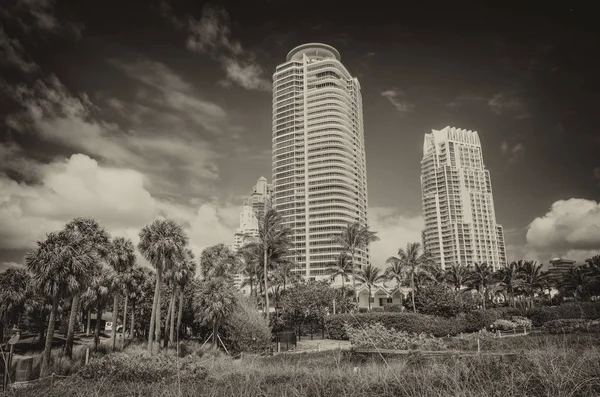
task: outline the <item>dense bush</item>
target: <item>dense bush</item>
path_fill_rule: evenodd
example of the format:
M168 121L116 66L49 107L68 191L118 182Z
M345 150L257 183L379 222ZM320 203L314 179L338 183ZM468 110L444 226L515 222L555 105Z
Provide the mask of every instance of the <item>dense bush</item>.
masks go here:
M531 320L524 317L515 316L509 320L505 319L498 319L494 321L493 325L494 329L505 331L512 331L518 329L531 328L532 324Z
M402 312L404 311L404 307L400 304L387 304L383 306L383 310L386 312Z
M583 333L588 332L600 332L600 323L596 321L592 321L583 319L561 319L557 320L552 320L545 323L543 327L544 327L545 331L551 334Z
M353 347L358 348L375 348L405 350L444 350L447 348L443 340L426 334L415 334L386 328L380 323L375 323L362 328L356 328L346 324L345 330Z
M92 359L89 364L83 367L76 374L81 378L89 380L94 379L109 379L113 382L126 382L149 383L155 382L159 379L177 376L184 379L196 379L201 380L207 377L207 370L198 364L198 360L191 356L178 360L173 356L160 355L152 356L132 356L122 353L116 353L97 359Z
M465 327L464 332L476 332L489 327L492 323L500 318L499 313L495 311L489 310L475 310L466 314L465 319Z
M394 328L395 330L418 334L422 333L431 334L437 337L451 335L456 335L464 331L465 327L465 320L459 317L450 319L446 318L412 313L373 312L369 313L331 315L325 318L325 327L330 339L349 339L345 331L345 324L358 328L379 323L384 327L389 329Z
M424 285L415 291L415 307L419 313L439 316L448 318L453 317L461 313L467 313L475 308L472 300L460 295L460 293L453 290L445 284L436 284L434 285ZM412 309L412 303L410 299L403 303L408 311Z
M543 307L535 308L531 311L528 317L532 320L534 326L541 326L549 321L563 319L600 319L600 302L570 302L557 306Z
M251 298L245 297L240 297L233 313L227 320L223 327L223 331L227 348L232 352L236 352L261 353L270 346L271 333L267 322L262 313L259 312L256 305Z

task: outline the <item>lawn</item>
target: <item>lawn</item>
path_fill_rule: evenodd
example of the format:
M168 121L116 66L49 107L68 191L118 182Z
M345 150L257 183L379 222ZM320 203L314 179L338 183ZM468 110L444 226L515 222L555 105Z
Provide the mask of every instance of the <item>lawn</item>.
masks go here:
M78 375L54 382L53 388L39 383L31 388L9 391L8 396L31 396L42 395L46 397L91 396L310 396L502 396L589 396L600 395L600 334L574 335L539 335L497 339L489 344L489 350L518 352L517 356L505 357L473 356L469 357L424 357L417 354L406 357L386 357L385 361L377 355L353 355L347 352L327 351L311 354L264 357L246 356L241 360L234 360L221 354L197 352L176 362L174 357L149 359L139 350L128 355L121 353L120 364L110 363L93 371L88 371L85 379ZM136 381L128 381L127 364L136 369ZM176 365L186 368L182 361L194 364L194 371L183 369L178 375Z

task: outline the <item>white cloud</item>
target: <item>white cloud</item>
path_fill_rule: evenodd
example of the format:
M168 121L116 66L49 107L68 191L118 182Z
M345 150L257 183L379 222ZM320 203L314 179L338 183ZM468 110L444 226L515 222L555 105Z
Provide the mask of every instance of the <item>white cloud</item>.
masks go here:
M416 216L404 215L399 214L395 208L385 207L374 207L369 209L369 218L370 230L378 232L378 236L381 240L371 244L370 250L372 264L381 268L387 268L385 261L391 256L396 255L399 248L405 248L408 243L421 242L421 233L424 226L424 222L421 215Z
M24 16L33 20L33 24L27 25L20 17L19 20L24 28L28 30L35 29L56 34L63 33L71 35L80 38L84 27L82 24L71 21L62 20L57 17L55 10L55 0L18 0L10 12L15 15Z
M273 88L270 78L266 78L264 68L255 61L256 54L244 48L238 40L232 38L229 15L225 9L206 5L203 8L200 20L190 17L184 20L175 16L167 3L162 2L160 11L164 17L170 20L177 28L186 30L188 34L186 45L190 51L209 55L220 62L226 75L226 81L233 83L250 90L269 91ZM228 87L227 83L219 82L223 86Z
M25 73L33 72L39 70L39 66L33 61L26 60L28 57L18 39L8 37L3 28L0 24L0 63L16 67L16 68Z
M23 266L24 265L13 262L0 262L0 273L1 273L8 269L14 269L23 268Z
M509 158L509 163L514 163L520 159L524 157L526 148L523 143L519 142L511 146L505 141L503 141L500 148L503 155Z
M492 111L498 115L510 115L518 119L523 119L531 117L528 112L526 104L518 92L514 91L507 91L505 92L500 92L493 95L488 101L488 105Z
M400 90L392 89L381 92L381 96L385 98L402 114L413 112L415 107L412 103L405 99L401 99L404 95Z
M581 260L594 254L600 253L600 203L592 200L572 198L567 200L561 200L554 203L546 214L533 220L528 227L526 237L528 249L546 257L559 256L571 257Z
M98 220L112 235L130 238L137 244L139 230L145 225L160 217L167 217L182 223L190 236L191 247L198 256L203 248L218 243L232 243L239 210L238 206L226 203L221 205L211 202L197 206L178 204L153 197L145 187L143 174L131 169L104 167L86 155L76 154L65 160L59 160L47 165L39 165L41 176L40 183L33 185L20 184L0 174L0 249L24 249L33 248L36 240L43 239L46 233L60 229L62 225L77 216L89 216Z

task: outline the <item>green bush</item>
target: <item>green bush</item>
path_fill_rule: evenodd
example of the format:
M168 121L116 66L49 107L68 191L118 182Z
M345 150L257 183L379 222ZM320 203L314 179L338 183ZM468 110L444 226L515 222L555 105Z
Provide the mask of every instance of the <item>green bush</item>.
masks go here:
M257 307L252 298L244 297L240 297L235 310L223 326L224 341L229 351L236 353L242 352L251 353L262 353L270 346L271 336L271 332L268 324L262 313L258 312Z
M531 320L524 317L515 316L509 320L505 319L498 319L494 321L493 325L495 329L503 331L512 331L516 329L520 329L521 330L525 328L531 328L532 324Z
M325 328L329 338L338 340L343 339L348 339L345 329L345 324L358 328L379 323L386 328L418 334L422 333L431 334L437 337L451 335L456 335L464 331L465 327L465 320L459 317L455 318L447 318L411 313L377 312L369 313L347 314L332 315L325 317Z
M532 320L534 326L541 326L549 321L563 319L600 319L600 302L569 302L558 306L543 307L535 308L530 312L528 317Z
M459 292L455 291L446 285L442 284L437 284L433 285L424 285L417 289L415 293L415 306L417 311L422 314L426 314L450 318L462 313L467 313L475 308L472 300L463 298ZM403 303L407 310L412 310L412 301L408 300Z
M384 308L382 307L375 307L371 309L371 312L384 312Z
M488 327L495 321L501 318L498 312L490 310L483 310L481 309L472 311L466 314L465 319L465 323L466 325L464 331L467 332L477 332Z
M404 331L398 331L384 327L380 322L374 324L370 324L363 328L356 328L346 324L345 329L353 348L374 348L404 350L443 350L447 349L446 345L442 339L434 337L430 335L409 333Z
M404 307L400 304L387 304L383 306L383 310L386 312L402 312L404 311Z
M588 320L582 319L561 319L557 320L552 320L545 323L543 327L545 331L551 334L583 333L594 332L600 332L600 323Z
M148 383L156 382L157 380L177 376L184 379L195 379L202 380L206 378L207 374L207 370L198 364L198 360L191 356L177 360L174 356L159 355L153 356L141 355L131 356L124 353L116 353L97 359L92 359L89 364L83 367L77 372L77 376L87 380L108 379L112 382L125 382Z

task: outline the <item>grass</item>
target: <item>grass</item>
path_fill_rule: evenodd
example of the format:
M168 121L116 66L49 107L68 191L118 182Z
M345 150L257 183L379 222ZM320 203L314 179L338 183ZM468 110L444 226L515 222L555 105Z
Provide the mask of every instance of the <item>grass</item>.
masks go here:
M250 356L235 360L220 354L207 355L192 345L187 347L206 370L201 375L186 377L179 383L177 377L150 379L145 383L116 381L108 374L88 381L76 376L56 382L53 387L41 384L26 389L9 391L8 395L16 397L42 395L49 397L128 396L170 397L183 396L348 396L358 397L378 395L385 396L462 396L466 397L485 396L551 396L556 397L600 395L600 335L536 335L511 338L496 339L491 348L515 350L520 352L511 358L479 356L457 358L447 357L425 357L418 354L400 358L388 357L386 363L378 356L360 356L334 351L313 354L285 355L263 358ZM143 348L136 347L125 351L137 365L144 365Z

